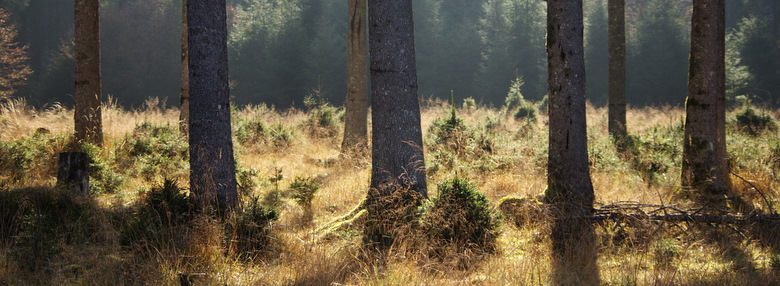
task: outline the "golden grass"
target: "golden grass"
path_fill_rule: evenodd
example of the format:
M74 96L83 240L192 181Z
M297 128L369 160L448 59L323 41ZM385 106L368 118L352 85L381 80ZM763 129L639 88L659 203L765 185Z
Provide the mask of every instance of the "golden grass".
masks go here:
M465 270L452 266L452 262L435 260L401 249L388 252L384 263L372 259L361 247L359 233L347 233L335 239L321 240L316 230L331 220L348 212L364 198L369 183L370 158L339 158L340 133L330 138L311 137L300 126L309 115L299 110L275 110L262 105L237 108L238 118L258 119L268 125L280 123L294 131L292 145L281 148L268 144L242 146L236 143L236 156L242 167L258 170L261 181L254 194L263 196L275 187L267 180L277 168L284 176L279 188L286 189L295 176L318 178L322 186L313 201L313 225L302 225L299 218L304 210L289 201L281 207L281 219L271 228L273 239L266 254L249 260L224 254L219 227L214 222L200 221L192 229L190 247L180 254L151 249L148 256L141 257L109 240L96 244L66 247L40 275L18 268L5 247L0 250L0 283L19 284L177 284L180 273L205 273L194 278L196 282L215 285L329 285L333 283L352 285L549 285L552 265L547 225L537 224L516 228L506 223L502 228L497 254L483 257ZM757 239L750 233L744 233L748 240L730 230L705 226L685 232L668 225L640 241L612 241L610 232L598 227L597 233L601 240L598 263L602 285L767 285L780 283L780 269L772 267L771 260L780 254L780 249ZM535 122L517 121L496 109L478 107L470 111L458 111L467 126L478 129L490 118L501 121L495 140L497 148L491 155L502 166L488 172L464 172L472 162L461 161L458 174L472 179L494 204L506 195L537 195L546 189L546 116L542 114ZM647 203L678 203L679 166L670 166L666 179L651 184L626 163L610 169L592 168L592 179L598 202L635 201ZM0 105L0 139L6 142L30 137L41 127L55 134L71 133L73 111L56 105L42 109L31 108L21 99ZM127 110L112 104L103 105L106 150L111 150L141 122L177 125L178 109L161 106L157 100L151 98L143 108ZM658 107L628 108L629 133L641 136L653 128L679 126L684 115L682 107ZM777 191L780 186L767 162L753 162L766 155L745 153L740 150L732 150L743 167L738 171L763 191L778 208ZM153 182L131 177L117 194L103 194L96 200L107 208L120 208L133 202L139 189L148 189ZM587 105L589 137L595 148L610 149L606 128L606 109ZM422 129L425 137L434 119L450 114L446 101L427 101L422 111ZM767 152L779 142L775 133L756 138L734 135L730 146L762 145L755 152ZM737 192L761 209L764 202L747 183L737 182ZM429 176L429 186L454 175L456 170L442 170ZM53 184L50 174L38 174L36 184Z

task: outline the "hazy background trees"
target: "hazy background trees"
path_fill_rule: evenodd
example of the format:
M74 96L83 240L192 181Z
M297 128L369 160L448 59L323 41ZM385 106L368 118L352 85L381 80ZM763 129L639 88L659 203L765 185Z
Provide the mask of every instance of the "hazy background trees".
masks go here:
M545 2L533 0L414 0L415 25L420 95L447 98L453 89L457 100L470 96L484 103L501 105L513 79L523 78L522 93L526 99L539 100L546 94L544 38ZM335 104L342 104L346 90L347 2L336 0L227 0L228 10L232 100L238 104L267 102L282 107L293 105L301 107L305 95L319 86ZM110 94L123 105L136 106L152 95L168 100L167 105L178 105L181 19L181 0L101 0L101 20L104 96ZM682 104L685 99L690 32L691 0L626 0L627 74L627 102L632 105L673 103ZM42 104L53 101L72 102L72 0L0 0L0 6L8 10L17 24L20 45L29 45L30 66L33 71L27 86L15 95L29 97L31 103ZM777 4L772 0L735 0L727 2L727 97L749 95L753 102L770 102L776 105L780 97ZM606 0L585 0L585 45L589 100L600 105L606 104L607 85L607 25Z

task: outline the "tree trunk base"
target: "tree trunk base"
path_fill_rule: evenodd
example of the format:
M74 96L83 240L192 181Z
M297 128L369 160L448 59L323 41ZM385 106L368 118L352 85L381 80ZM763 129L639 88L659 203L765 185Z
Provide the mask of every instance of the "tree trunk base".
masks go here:
M59 154L57 181L57 186L63 186L74 191L74 192L88 197L89 191L89 165L90 159L87 153L81 152L63 152Z

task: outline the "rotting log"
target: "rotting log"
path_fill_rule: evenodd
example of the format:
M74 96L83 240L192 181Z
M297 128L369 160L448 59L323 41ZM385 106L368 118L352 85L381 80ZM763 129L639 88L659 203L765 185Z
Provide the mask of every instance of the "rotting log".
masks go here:
M59 154L57 181L57 185L72 190L76 193L88 196L89 192L89 165L90 159L88 154L83 152L63 152Z

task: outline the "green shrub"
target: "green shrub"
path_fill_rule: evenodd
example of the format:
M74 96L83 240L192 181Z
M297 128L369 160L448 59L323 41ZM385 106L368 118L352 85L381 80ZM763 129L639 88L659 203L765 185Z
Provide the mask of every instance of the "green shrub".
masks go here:
M149 191L141 194L137 201L130 219L121 231L120 238L121 244L128 246L150 244L149 246L159 249L166 248L170 242L176 244L177 231L176 227L185 224L191 218L195 208L188 195L184 193L174 180L165 179L162 185L154 187Z
M237 127L234 135L238 143L243 145L255 143L264 141L266 134L267 129L263 122L258 119L253 120L248 121L242 120L237 121L238 129Z
M171 125L155 125L147 121L134 128L132 134L125 137L123 142L115 153L123 155L117 155L116 162L120 168L125 168L127 175L143 178L147 181L154 181L160 178L182 178L186 176L189 154L188 143L181 137L177 126Z
M521 106L525 101L521 91L522 86L524 85L524 81L521 77L517 77L511 82L509 91L505 99L505 110L509 111Z
M113 152L104 152L104 149L88 142L84 142L80 143L81 151L87 153L90 159L89 170L89 175L90 179L89 183L90 187L90 192L95 194L108 193L114 193L119 189L126 179L126 178L112 162L114 161L112 157L117 155Z
M65 245L78 245L101 240L105 238L105 234L101 231L109 216L91 200L84 198L77 194L58 188L42 187L7 190L0 190L0 244L10 243L9 255L21 266L30 269L38 269L46 264L48 260L62 251Z
M306 206L310 205L316 193L320 187L314 178L308 178L296 177L293 182L290 186L292 193L291 197L301 206Z
M293 135L293 131L280 122L273 125L266 129L267 130L266 134L268 139L277 147L281 148L290 146L294 137Z
M433 135L435 140L434 141L440 142L444 142L455 139L461 135L460 133L467 131L467 126L463 123L463 119L457 116L456 110L454 106L451 107L450 115L447 117L441 117L434 120L429 128L429 134Z
M775 119L769 114L758 114L755 109L748 105L741 112L736 115L736 121L738 129L751 135L756 136L765 130L773 131L777 129L777 125Z
M69 140L69 135L53 135L45 133L36 133L33 136L10 141L4 141L0 140L0 185L22 183L33 180L48 178L56 176L57 171L58 153L62 151Z
M477 108L477 106L476 102L473 97L469 97L464 99L462 105L463 109L469 110L473 110Z
M511 112L515 119L522 120L520 119L533 120L536 118L538 109L539 107L529 101L525 100L521 92L521 89L525 82L519 77L512 81L509 91L505 99L505 112Z
M309 117L302 123L306 130L314 137L334 137L340 128L339 124L343 119L344 112L343 108L334 107L322 98L318 96L319 100L315 99L311 94L304 99L304 104L307 105ZM314 91L319 95L321 91Z
M265 207L260 203L258 198L253 196L249 198L248 203L239 211L234 212L232 218L226 221L224 228L226 242L237 254L251 258L264 249L270 240L268 236L271 224L279 218L277 213L274 209Z
M423 228L429 239L438 251L455 248L459 252L466 249L483 251L490 253L496 249L496 241L500 233L500 225L501 217L499 213L491 208L486 196L478 191L476 187L466 179L456 177L450 180L445 180L437 185L438 195L432 199L423 219Z
M532 120L536 119L538 107L532 103L528 101L523 100L521 104L519 105L514 113L514 118L518 120Z

